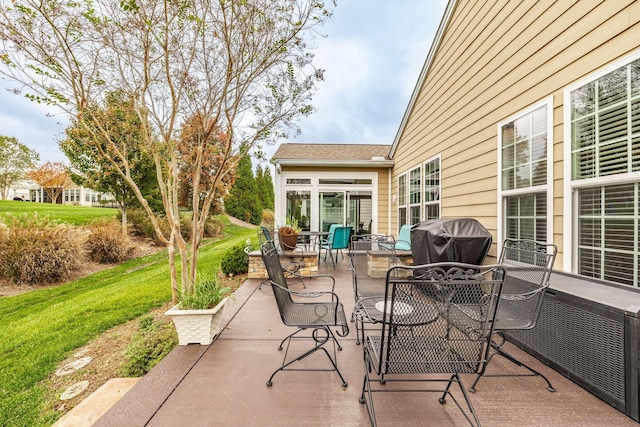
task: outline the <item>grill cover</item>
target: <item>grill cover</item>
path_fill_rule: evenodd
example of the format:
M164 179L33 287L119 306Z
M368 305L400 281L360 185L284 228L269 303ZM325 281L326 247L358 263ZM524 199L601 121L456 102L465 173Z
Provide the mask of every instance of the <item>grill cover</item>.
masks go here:
M492 236L481 223L471 218L459 218L457 219L437 219L421 222L414 225L411 230L411 245L414 265L419 265L440 262L460 262L478 265L482 264L490 248L492 241Z

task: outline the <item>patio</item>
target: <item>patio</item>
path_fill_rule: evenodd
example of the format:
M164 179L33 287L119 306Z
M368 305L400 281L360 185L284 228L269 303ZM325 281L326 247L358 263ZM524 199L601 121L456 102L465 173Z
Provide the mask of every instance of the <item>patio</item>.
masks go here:
M227 327L210 346L193 345L178 347L98 420L95 426L251 426L255 425L306 426L367 426L369 422L365 407L359 401L364 372L361 347L355 344L355 331L352 326L349 336L340 340L344 350L337 353L337 363L349 386L343 389L336 372L280 372L274 378L272 388L265 383L273 371L281 364L283 353L276 350L280 340L294 330L282 325L270 286L258 287L260 279L250 279L236 292L236 296L226 309ZM638 426L636 422L522 351L511 346L515 355L546 375L558 391L550 393L541 378L486 378L481 380L471 400L484 426L601 426L605 425ZM380 425L416 426L420 425L467 426L467 422L453 402L441 406L435 393L386 393L376 396L376 414ZM321 262L318 272L332 274L336 279L336 290L345 306L345 312L350 314L354 304L351 276L344 258L334 271L330 263ZM518 368L498 357L489 367L488 372L507 372ZM322 367L329 365L326 357L316 354L301 363ZM320 285L312 280L306 280L307 288L312 289ZM472 382L471 378L463 377L467 386Z

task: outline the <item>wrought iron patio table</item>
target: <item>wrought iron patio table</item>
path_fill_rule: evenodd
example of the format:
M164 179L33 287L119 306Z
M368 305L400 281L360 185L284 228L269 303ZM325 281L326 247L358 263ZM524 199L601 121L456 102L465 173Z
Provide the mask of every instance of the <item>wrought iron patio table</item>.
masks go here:
M305 247L306 245L306 238L308 238L310 243L312 238L314 247L317 243L318 249L318 264L320 263L321 247L318 241L319 240L328 236L330 232L318 231L301 231L298 236L305 237Z
M394 326L415 326L428 324L438 319L439 314L436 307L418 299L409 293L400 297L396 296L393 308L394 314ZM385 295L378 295L359 299L354 309L354 315L361 321L360 324L364 321L368 323L383 323L385 310L388 312L392 309L391 302L385 300Z

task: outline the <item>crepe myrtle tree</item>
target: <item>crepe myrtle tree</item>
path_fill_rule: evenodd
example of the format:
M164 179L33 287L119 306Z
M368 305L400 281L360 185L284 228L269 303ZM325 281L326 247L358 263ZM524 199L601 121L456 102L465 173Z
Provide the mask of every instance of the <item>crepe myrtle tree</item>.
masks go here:
M173 300L177 303L180 285L183 292L192 292L195 286L198 248L212 201L217 198L217 185L247 153L298 131L297 119L312 112L311 98L324 71L313 67L313 44L320 28L331 16L330 6L316 0L84 0L71 2L59 0L0 0L0 73L18 82L21 93L36 102L56 105L65 111L93 137L91 143L130 186L148 215L159 238L168 248ZM110 124L102 122L93 109L105 109L107 95L116 91L133 100L135 113L139 116L144 147L153 157L169 232L162 232L157 214L153 212L135 180L128 158L117 143L111 143ZM191 200L193 234L189 243L181 236L178 202L180 152L177 148L181 126L190 117L202 117L199 141L193 148L193 188L199 188L203 172L210 176L205 194L195 192ZM212 170L203 171L211 130L220 134L215 138L220 160Z

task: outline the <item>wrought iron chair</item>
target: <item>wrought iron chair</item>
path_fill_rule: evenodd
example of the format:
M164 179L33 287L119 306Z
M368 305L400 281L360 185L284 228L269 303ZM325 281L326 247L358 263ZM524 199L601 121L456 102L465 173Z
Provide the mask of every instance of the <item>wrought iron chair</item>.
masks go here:
M321 242L321 248L326 250L324 259L326 262L327 254L331 259L333 267L335 268L338 256L338 252L349 248L349 244L352 231L352 227L348 226L338 226L333 229L333 233L330 234L330 239ZM333 256L335 250L335 261ZM342 257L344 258L344 253L342 253Z
M433 392L442 393L439 402L444 405L448 396L453 400L471 425L480 423L459 374L471 374L483 372L489 351L494 319L504 277L504 269L498 265L484 266L456 263L439 263L419 266L393 266L387 273L384 297L366 309L369 315L380 317L380 331L366 331L363 341L365 371L364 382L360 402L366 404L371 424L377 425L373 401L373 393L394 392ZM467 408L462 406L451 392L451 385L458 384ZM410 384L415 385L394 388L390 382ZM443 383L441 388L427 387L426 383Z
M331 291L300 292L289 289L279 259L278 253L273 241L266 241L261 244L261 249L263 258L278 307L282 321L285 325L297 328L294 332L282 340L278 348L281 351L286 341L286 349L281 366L273 372L266 384L271 387L273 378L279 371L336 371L342 382L343 387L348 386L335 362L336 348L342 349L331 328L337 328L336 332L341 338L349 334L348 322L345 315L343 306L339 301L338 295L334 292L335 280L331 275L317 275L311 277L318 278L326 278L332 281ZM324 352L331 363L333 369L300 369L288 368L293 364L316 352ZM290 344L293 339L313 339L313 347L307 351L292 359L287 359ZM333 358L325 347L330 341L333 345ZM321 302L299 302L307 298L321 299ZM302 333L308 330L312 331L310 336Z
M357 309L359 300L365 297L384 294L386 278L386 271L391 267L400 263L394 251L395 241L393 235L379 234L369 234L352 236L348 251L355 301ZM364 326L361 322L370 323L365 316L358 316L354 315L351 319L355 322L356 330L356 344L360 345L360 329Z
M541 243L530 240L506 239L504 243L498 262L506 269L506 276L494 326L495 331L491 344L492 350L488 362L496 355L500 355L515 364L528 370L528 373L506 374L490 374L482 373L478 375L468 391L475 392L475 388L481 377L528 376L539 376L545 380L549 391L555 391L549 380L542 374L514 357L502 349L505 339L504 333L514 332L531 329L536 325L545 293L557 252L557 247L552 244Z
M295 283L300 282L303 284L303 288L307 288L304 282L304 276L300 272L303 265L303 262L298 262L289 258L288 263L283 267L283 271L285 274L285 278L290 279L295 279ZM271 233L267 227L261 226L258 231L258 238L260 246L267 241L272 241L280 254L278 247L273 240ZM258 289L261 289L263 284L269 280L265 278L259 285Z

